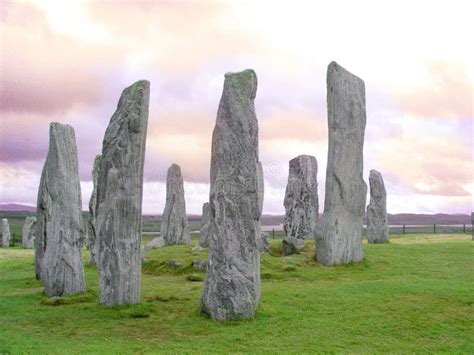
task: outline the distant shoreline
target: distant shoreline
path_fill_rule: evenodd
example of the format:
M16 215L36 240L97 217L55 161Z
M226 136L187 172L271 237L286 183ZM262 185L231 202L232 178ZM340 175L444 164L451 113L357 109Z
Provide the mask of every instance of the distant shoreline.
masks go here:
M393 226L410 225L414 226L438 224L439 225L456 225L471 224L471 218L470 214L447 214L443 213L433 214L424 214L403 213L399 214L388 214L388 223ZM32 206L17 204L0 204L0 215L3 217L15 217L20 218L36 212L36 208ZM261 218L261 222L263 226L273 226L282 225L284 219L284 215L277 215L263 214ZM161 219L161 215L144 214L143 219ZM188 220L193 221L200 221L201 217L200 215L190 214L188 216ZM87 211L83 211L83 213L88 213Z

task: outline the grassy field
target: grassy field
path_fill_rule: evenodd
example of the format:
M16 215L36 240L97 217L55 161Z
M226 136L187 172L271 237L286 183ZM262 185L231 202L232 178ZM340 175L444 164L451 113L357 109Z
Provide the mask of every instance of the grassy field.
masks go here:
M143 266L142 301L139 305L109 308L98 306L98 278L94 267L86 266L85 272L88 289L87 293L70 297L49 299L43 294L40 282L34 279L33 251L18 248L0 249L0 354L35 353L85 353L210 352L440 352L474 353L474 244L468 235L439 235L393 236L390 244L372 245L364 244L365 258L362 262L346 266L324 267L314 262L314 243L307 242L302 253L288 257L281 257L281 242L277 240L271 242L271 254L261 254L262 291L260 305L255 319L222 323L211 320L198 311L204 273L192 269L191 265L194 260L206 258L206 251L192 253L191 246L169 246L151 251L146 255L147 261ZM183 266L178 269L170 269L165 265L168 259L177 259Z

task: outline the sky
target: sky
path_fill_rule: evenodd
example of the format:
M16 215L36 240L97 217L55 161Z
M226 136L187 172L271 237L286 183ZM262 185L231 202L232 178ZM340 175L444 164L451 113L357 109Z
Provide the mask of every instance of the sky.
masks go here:
M289 160L303 153L317 157L320 213L323 209L327 150L326 68L333 60L364 80L366 86L367 122L364 147L364 178L367 183L370 169L379 170L383 174L387 191L388 213L468 213L473 210L474 178L474 90L473 1L213 1L10 1L0 0L0 203L19 203L35 206L41 170L47 154L49 123L55 121L74 126L77 142L83 206L86 210L92 189L91 172L95 155L101 153L103 136L123 89L139 79L151 81L150 109L145 164L143 213L160 215L164 209L166 171L173 162L180 165L184 174L187 212L200 215L202 204L208 200L211 139L225 73L251 68L258 74L258 88L255 102L259 128L259 155L264 168L265 184L264 214L282 214Z

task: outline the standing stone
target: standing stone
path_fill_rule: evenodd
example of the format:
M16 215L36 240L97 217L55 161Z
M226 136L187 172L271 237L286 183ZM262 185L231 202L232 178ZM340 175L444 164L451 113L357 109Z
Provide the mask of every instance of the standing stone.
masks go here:
M7 248L9 247L10 239L10 230L9 226L8 219L4 218L2 220L2 247Z
M471 225L472 239L474 242L474 212L471 212Z
M381 173L375 170L371 170L369 175L370 195L370 202L367 208L367 237L369 243L381 243L388 242L389 238L386 208L386 191Z
M97 251L96 240L97 242L96 218L97 220L97 190L98 180L99 174L102 157L101 155L97 155L94 161L93 169L92 173L93 181L93 190L89 202L89 207L88 230L86 244L90 254L89 261L90 264L96 265L97 261L96 259Z
M268 233L264 232L261 232L260 237L259 251L262 252L269 252L269 243L268 239L269 237Z
M317 159L313 156L305 155L301 155L289 161L289 173L284 202L286 214L283 226L287 237L294 237L304 239L313 239L315 227L317 222L319 205L318 203L317 180Z
M298 254L304 246L304 240L300 238L292 237L285 237L283 240L283 255L286 256L294 254Z
M359 261L363 258L362 242L363 220L365 209L367 186L363 179L363 148L366 119L365 96L365 86L363 81L334 62L328 65L327 80L327 94L329 139L324 214L319 220L316 230L316 257L319 262L325 265L341 264Z
M253 69L237 73L229 73L225 75L224 87L218 110L215 128L213 132L210 180L210 197L211 223L209 237L209 251L207 272L201 302L201 310L212 318L219 320L228 320L253 317L258 305L260 293L260 219L262 211L263 193L263 179L262 168L258 158L258 122L256 117L254 103L257 87L257 78Z
M45 292L49 297L56 296L63 296L85 291L84 274L80 245L82 209L77 153L74 130L71 126L57 123L50 123L49 149L42 173L39 187L37 203L37 225L35 247L35 257L36 275L43 281Z
M190 244L191 240L186 213L184 193L183 178L181 171L180 166L176 164L172 164L167 172L166 202L161 225L161 235L167 244Z
M204 203L202 207L201 227L200 234L199 245L204 248L208 248L208 237L210 226L211 219L211 215L209 203Z
M143 174L148 115L150 85L149 81L138 81L123 91L116 110L111 119L103 141L102 158L98 173L96 214L97 256L97 265L99 272L100 294L100 303L109 306L114 305L139 303L140 299L141 271L141 253Z
M22 230L22 247L25 248L32 249L34 246L34 233L36 229L36 224L37 220L36 217L32 216L28 216L25 220Z

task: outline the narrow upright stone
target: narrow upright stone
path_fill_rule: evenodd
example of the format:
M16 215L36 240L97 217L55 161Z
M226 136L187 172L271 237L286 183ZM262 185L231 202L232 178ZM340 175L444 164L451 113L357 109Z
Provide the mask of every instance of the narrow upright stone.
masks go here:
M381 173L375 170L371 170L369 175L370 195L370 202L367 208L367 237L369 243L383 243L389 241L388 224L386 206L386 191Z
M289 173L284 202L285 211L286 211L283 227L287 237L294 237L302 239L313 239L315 228L317 222L319 205L318 201L317 180L317 159L313 156L305 155L301 155L289 161Z
M213 132L210 181L210 195L211 231L209 235L209 253L207 270L201 302L201 310L213 319L226 320L253 317L258 305L260 293L260 222L263 198L263 177L261 165L258 158L258 122L256 117L254 103L257 87L257 78L253 69L237 73L229 73L225 75L224 87L218 110L215 128Z
M28 216L25 220L22 230L22 247L30 249L34 247L34 234L36 230L36 224L37 220L36 217L32 216Z
M96 259L97 251L96 240L97 242L96 218L97 220L97 190L98 180L99 174L102 157L101 155L97 155L94 161L93 169L92 173L93 181L93 190L89 202L89 207L88 230L86 244L90 254L89 261L90 264L96 265L97 261Z
M366 119L365 96L365 86L363 81L334 62L328 65L327 78L327 94L329 139L324 214L319 220L316 230L316 257L319 262L325 265L341 264L359 261L363 259L362 241L363 221L367 191L367 186L363 179L363 148Z
M82 209L77 153L74 130L71 126L57 123L50 123L49 149L42 173L39 187L37 203L37 225L35 247L35 263L37 277L43 281L45 292L49 297L56 296L63 296L85 291L84 274L80 245Z
M4 218L2 220L2 246L3 248L7 248L9 247L10 239L10 230L9 226L8 219Z
M172 164L167 172L166 203L162 218L161 229L160 233L167 244L187 244L191 243L191 237L190 237L185 204L183 178L181 171L180 166L176 164Z
M471 225L472 239L474 242L474 212L471 212Z
M204 248L208 248L208 238L210 226L211 219L210 208L209 203L204 203L202 207L201 227L200 234L199 245Z
M96 222L97 244L97 265L99 272L100 294L100 303L107 306L140 303L141 265L141 233L143 182L143 174L147 127L150 86L149 81L138 81L123 91L116 110L111 119L104 138L97 187Z

